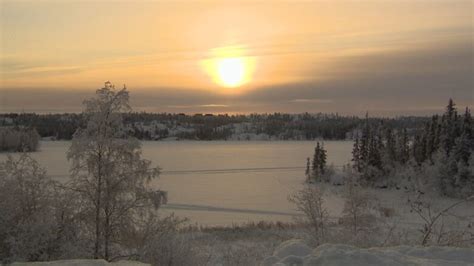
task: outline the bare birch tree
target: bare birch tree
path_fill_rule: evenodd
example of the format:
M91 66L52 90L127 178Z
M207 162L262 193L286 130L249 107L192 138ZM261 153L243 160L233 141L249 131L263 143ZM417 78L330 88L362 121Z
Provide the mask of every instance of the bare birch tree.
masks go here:
M83 203L80 209L91 228L94 245L94 258L103 258L109 261L111 246L114 242L120 240L120 232L133 225L134 218L142 211L146 211L154 203L158 207L161 194L155 192L150 189L149 183L159 175L159 168L151 168L151 162L141 158L141 144L137 139L127 136L122 120L122 113L130 111L129 100L129 94L126 88L118 90L109 82L105 82L105 87L96 91L95 97L85 101L83 114L87 121L87 125L75 132L67 157L72 163L71 170L71 188L80 195Z
M324 205L324 193L322 188L311 184L306 184L303 189L298 191L289 197L289 202L296 204L296 209L304 214L303 222L308 225L311 231L314 238L318 243L322 243L325 239L326 228L328 221L329 217L328 212Z

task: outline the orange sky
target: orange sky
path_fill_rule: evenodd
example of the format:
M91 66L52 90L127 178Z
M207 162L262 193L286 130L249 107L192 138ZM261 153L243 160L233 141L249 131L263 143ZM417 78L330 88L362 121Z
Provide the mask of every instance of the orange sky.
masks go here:
M234 100L226 98L228 103L235 106L234 111L253 108L257 111L272 111L270 102L259 104L258 93L273 87L291 91L297 90L290 84L310 84L314 92L294 93L280 100L300 104L320 99L337 102L334 95L315 92L332 87L342 88L363 86L359 84L335 86L351 80L367 79L373 76L373 69L383 71L375 76L394 74L403 83L419 70L422 74L411 85L416 90L428 89L424 81L436 72L449 68L453 75L440 81L446 84L461 76L463 80L436 96L444 103L448 96L461 96L461 101L472 104L472 78L465 74L472 74L472 49L464 60L471 59L471 63L454 61L459 70L448 67L454 63L446 60L463 60L462 56L451 58L451 51L472 46L473 30L473 5L471 1L398 1L384 0L362 1L317 1L300 3L262 1L258 2L227 2L194 1L190 2L156 1L41 1L1 1L1 45L0 92L8 90L11 96L2 98L4 104L14 101L11 90L92 90L101 86L106 79L142 91L158 94L176 90L186 92L182 97L194 97L190 91L237 95ZM216 58L215 50L225 51L238 46L239 55L252 59L254 63L251 78L239 88L223 88L203 66L203 62ZM223 99L210 97L210 102L202 101L194 105L222 105ZM416 57L422 55L433 59L432 53L440 57L436 66ZM378 99L374 107L381 109L387 99ZM297 111L301 109L281 106L286 111ZM437 105L438 98L424 105ZM416 68L404 71L404 66ZM398 79L387 79L393 83ZM193 105L185 101L182 105Z

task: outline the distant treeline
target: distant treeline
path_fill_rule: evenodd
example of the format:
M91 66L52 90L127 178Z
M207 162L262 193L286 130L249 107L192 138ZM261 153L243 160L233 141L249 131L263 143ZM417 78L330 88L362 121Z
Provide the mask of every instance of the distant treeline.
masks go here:
M36 151L39 145L40 136L36 130L32 128L16 127L0 127L0 152L3 151L23 151L27 152Z
M240 115L223 115L201 114L191 115L181 114L137 112L124 114L124 123L128 132L135 137L142 140L159 140L167 138L199 140L248 140L257 139L280 140L310 140L317 139L338 140L352 138L358 135L365 123L365 119L353 116L341 116L337 114L311 114L307 113L299 114L285 114L281 113ZM59 114L9 113L11 114L0 114L0 126L19 126L35 128L41 137L49 137L60 140L70 140L77 128L83 126L84 120L81 114L73 114L69 113ZM398 118L369 118L374 123L382 123L396 129L408 128L410 135L421 128L430 118L422 117L402 117Z

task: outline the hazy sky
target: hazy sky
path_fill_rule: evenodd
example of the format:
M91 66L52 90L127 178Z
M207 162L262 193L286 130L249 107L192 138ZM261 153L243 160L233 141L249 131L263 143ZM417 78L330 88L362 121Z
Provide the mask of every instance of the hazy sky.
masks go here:
M474 61L473 40L474 36L473 1L397 1L393 0L285 2L281 1L238 2L222 1L58 1L0 1L0 112L34 111L39 112L80 112L82 99L90 96L108 80L119 86L127 83L135 110L163 112L221 112L238 113L261 112L335 112L360 115L366 111L379 115L426 114L441 110L450 96L461 106L474 106ZM227 75L239 81L237 86L227 87L221 82Z

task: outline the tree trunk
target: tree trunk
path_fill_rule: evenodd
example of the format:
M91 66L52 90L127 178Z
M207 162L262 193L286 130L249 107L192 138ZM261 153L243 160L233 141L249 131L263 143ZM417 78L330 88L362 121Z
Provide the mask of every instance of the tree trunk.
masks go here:
M99 258L100 246L100 216L101 204L102 188L101 157L101 153L99 153L98 164L98 170L97 191L96 207L95 220L95 239L94 254L94 258L97 259Z
M106 177L105 182L105 201L104 205L105 209L104 210L105 214L104 231L105 236L104 237L104 258L107 262L109 259L109 246L111 229L110 222L110 206L109 181L108 183L109 179L110 178Z
M105 214L105 232L104 254L104 258L107 262L109 259L109 248L110 230L110 216L107 207Z
M94 254L94 258L97 259L99 258L100 242L100 211L101 199L100 201L101 195L101 178L100 175L98 179L97 196L97 202L95 218L95 228L96 226L95 235L95 243Z

